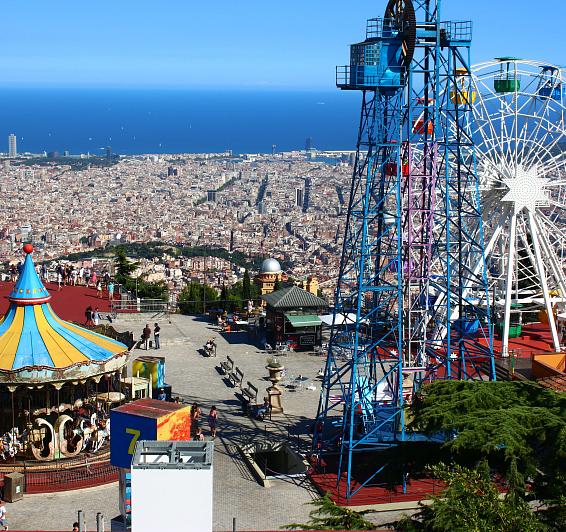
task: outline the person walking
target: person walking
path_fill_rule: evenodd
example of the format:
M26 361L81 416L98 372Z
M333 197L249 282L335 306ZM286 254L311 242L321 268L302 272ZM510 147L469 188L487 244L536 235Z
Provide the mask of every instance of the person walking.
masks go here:
M108 283L107 287L108 293L108 297L109 301L113 301L114 285L113 281L112 280Z
M0 525L2 528L2 530L8 530L8 525L6 516L7 514L6 508L4 502L5 501L0 500Z
M93 325L92 324L92 307L90 306L88 306L85 311L85 326Z
M217 427L217 411L216 406L212 406L208 415L208 422L210 429L211 435L213 439L216 437Z
M94 326L98 326L100 322L100 314L98 306L92 313L92 315Z
M156 349L160 349L160 327L157 322L154 325L154 348Z
M147 350L149 349L149 339L150 341L152 331L148 324L147 323L144 329L143 328L142 337L144 345L144 349Z
M96 296L100 299L102 299L102 283L100 279L97 281L96 288Z
M58 291L61 291L63 279L61 271L58 267L56 275L57 277Z
M198 403L194 402L192 406L190 414L191 418L191 433L195 434L199 428L201 413L202 413Z

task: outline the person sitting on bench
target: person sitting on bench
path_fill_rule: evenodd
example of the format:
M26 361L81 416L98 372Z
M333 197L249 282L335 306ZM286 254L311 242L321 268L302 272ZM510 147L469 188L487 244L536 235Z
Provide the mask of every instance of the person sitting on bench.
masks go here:
M216 345L214 337L208 339L205 345L205 350L208 356L215 356L216 354Z
M264 401L263 405L259 406L256 411L256 418L261 420L265 419L266 414L271 410L271 405L268 398L264 396Z

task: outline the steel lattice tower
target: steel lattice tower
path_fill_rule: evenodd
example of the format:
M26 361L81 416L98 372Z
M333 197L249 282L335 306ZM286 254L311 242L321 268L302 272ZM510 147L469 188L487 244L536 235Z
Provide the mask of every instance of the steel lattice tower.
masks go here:
M334 318L313 439L313 455L318 459L337 453L338 483L345 473L346 497L350 497L379 474L383 467L368 472L364 480L354 482L353 474L357 453L378 450L405 440L421 437L405 430L404 404L422 382L440 378L494 379L492 339L479 194L473 143L470 135L472 95L469 64L471 22L440 22L440 0L389 0L383 18L368 20L365 41L350 46L350 66L337 68L337 86L342 89L363 91L357 148L335 304Z

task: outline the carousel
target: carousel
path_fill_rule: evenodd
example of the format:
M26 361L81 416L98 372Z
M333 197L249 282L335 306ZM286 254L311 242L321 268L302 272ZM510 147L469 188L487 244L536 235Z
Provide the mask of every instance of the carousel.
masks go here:
M0 466L28 460L41 463L74 457L82 453L95 453L106 447L110 436L109 410L112 404L121 402L124 398L120 391L120 375L130 355L127 346L113 339L59 318L49 304L51 297L36 272L32 258L33 247L28 243L23 248L26 255L22 271L9 297L10 305L0 324Z

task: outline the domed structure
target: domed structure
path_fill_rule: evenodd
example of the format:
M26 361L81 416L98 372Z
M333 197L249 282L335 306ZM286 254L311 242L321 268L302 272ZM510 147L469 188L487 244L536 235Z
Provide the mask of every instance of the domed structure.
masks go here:
M282 273L281 265L277 260L272 258L269 258L264 260L261 266L260 274L278 274Z
M272 293L276 288L277 284L286 278L281 268L280 264L276 259L268 258L263 261L259 274L255 278L255 282L259 289L261 295Z

